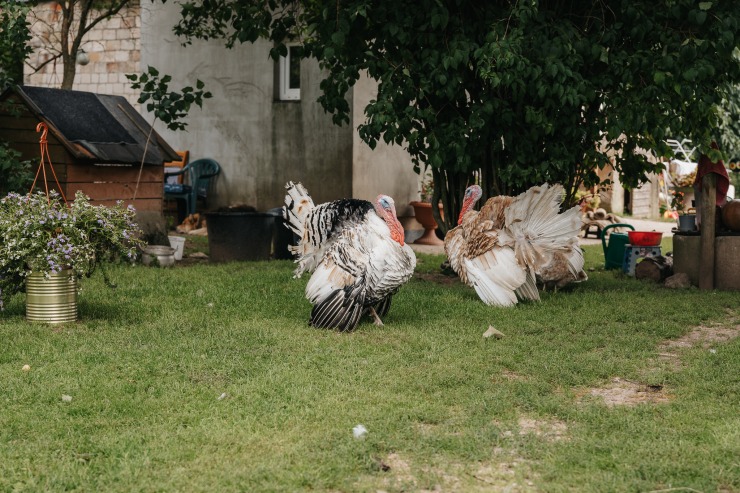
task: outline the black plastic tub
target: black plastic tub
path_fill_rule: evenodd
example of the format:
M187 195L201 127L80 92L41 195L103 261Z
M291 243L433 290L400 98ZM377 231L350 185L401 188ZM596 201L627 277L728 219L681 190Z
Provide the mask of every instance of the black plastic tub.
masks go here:
M273 258L278 260L283 259L293 259L293 256L289 250L289 245L296 245L298 241L298 237L287 227L286 222L283 216L283 207L279 207L266 211L269 213L274 215L275 221L275 228L273 252Z
M258 212L230 211L226 212L205 212L207 225L209 252L209 262L248 261L267 260L271 257L275 224L275 218L274 214Z

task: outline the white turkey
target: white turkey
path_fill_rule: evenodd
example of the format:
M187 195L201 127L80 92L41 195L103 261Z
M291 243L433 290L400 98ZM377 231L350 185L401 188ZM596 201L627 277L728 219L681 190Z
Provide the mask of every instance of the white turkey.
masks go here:
M559 214L563 191L560 185L533 187L516 197L500 196L490 198L478 213L472 209L482 194L481 187L472 184L466 191L457 226L448 232L445 238L445 249L451 266L464 282L474 288L481 299L488 305L512 306L521 299L540 300L538 286L545 288L560 288L570 283L586 280L583 254L578 244L578 237L581 226L581 216L578 206Z
M287 182L284 215L287 226L298 236L298 244L290 247L298 264L293 277L300 277L305 270L313 273L306 287L306 297L313 305L309 325L321 328L333 328L343 331L351 331L357 326L363 314L369 313L378 325L382 325L381 319L389 310L392 296L411 276L416 264L415 254L404 241L404 230L397 218L393 198L380 194L374 203L356 199L341 199L316 206L301 183Z

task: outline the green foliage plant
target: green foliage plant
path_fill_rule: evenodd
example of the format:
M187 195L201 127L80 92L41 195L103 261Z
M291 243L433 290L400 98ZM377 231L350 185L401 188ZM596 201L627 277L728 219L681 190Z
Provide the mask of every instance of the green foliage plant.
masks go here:
M155 67L148 66L147 71L141 74L126 74L127 79L132 81L131 88L140 89L141 93L138 99L138 103L145 104L148 112L152 113L154 119L163 122L171 131L184 130L188 123L180 121L186 117L193 103L202 108L203 99L212 97L211 93L203 90L204 82L197 80L195 89L189 86L184 87L180 92L169 90L169 84L172 80L171 75L164 75L160 77L159 71Z
M360 137L372 147L381 139L404 146L415 160L418 172L424 163L432 166L436 195L444 203L446 222L441 221L435 206L438 223L445 230L457 216L465 187L477 178L484 190L484 199L493 194L515 194L544 181L562 183L566 188L565 206L573 205L578 187L598 185L597 170L611 164L619 173L626 187L636 186L661 165L647 155L668 156L672 152L664 140L677 134L691 139L714 160L719 152L709 148L719 125L717 108L730 84L740 82L740 63L733 53L740 43L740 14L735 2L697 2L688 0L588 2L539 1L511 2L433 1L409 2L354 0L328 3L271 0L261 3L227 0L216 2L187 2L181 5L181 19L174 31L188 42L193 39L224 39L227 47L265 37L275 43L271 56L284 54L287 40L301 40L306 55L316 57L325 71L320 102L338 124L349 123L350 108L347 95L363 71L379 82L377 97L364 108L366 120L359 128Z
M112 207L91 205L87 196L78 191L73 202L67 205L56 191L51 190L48 195L43 192L25 195L11 193L0 200L0 310L14 293L23 290L25 278L32 272L39 272L47 275L58 272L64 268L73 268L79 277L88 276L105 263L120 260L133 263L137 256L137 250L141 245L141 232L135 222L135 211L132 205L124 208L121 201Z
M20 161L21 153L9 147L6 143L0 142L0 197L14 191L19 192L28 190L31 185L34 176L33 174L31 161Z
M740 162L740 84L737 84L728 91L721 105L721 110L720 114L721 122L721 132L719 138L719 147L725 153L726 161L726 165L730 162Z
M26 16L29 9L28 5L20 2L3 2L0 8L0 92L14 84L19 84L23 82L23 64L31 49L29 42L31 38L29 26ZM19 159L20 153L10 149L6 142L0 142L0 197L12 191L20 191L27 190L33 178L30 163Z
M29 43L31 39L30 27L26 17L30 7L26 3L7 1L0 6L0 93L11 84L21 84L23 80L23 65L26 58L32 50Z
M138 99L139 104L146 104L146 108L153 116L151 127L146 141L134 194L135 200L147 151L156 120L164 123L168 129L175 131L185 129L188 124L181 120L186 117L193 103L202 108L203 99L211 98L212 94L204 90L204 84L201 80L197 80L195 90L190 86L186 86L179 92L169 90L169 84L173 78L169 75L160 76L159 71L152 66L148 66L147 71L141 74L127 74L126 78L132 81L131 88L142 90Z

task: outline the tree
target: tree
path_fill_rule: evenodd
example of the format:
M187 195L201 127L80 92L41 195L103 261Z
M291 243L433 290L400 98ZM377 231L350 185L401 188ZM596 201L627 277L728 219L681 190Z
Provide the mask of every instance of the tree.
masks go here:
M366 121L359 128L360 136L372 147L381 139L407 147L417 167L431 165L435 181L435 193L445 205L445 223L436 210L434 214L444 230L455 224L464 188L475 179L483 186L484 196L515 193L545 181L563 183L567 189L566 204L573 204L578 186L598 184L596 169L611 163L628 186L635 186L661 165L649 163L641 149L665 156L672 152L663 140L675 134L690 138L713 158L709 143L717 137L717 107L730 83L740 81L740 61L733 54L739 43L740 8L736 2L696 2L692 0L595 0L580 3L557 0L490 2L458 0L425 0L405 3L387 0L348 0L333 2L203 0L182 4L181 19L174 31L186 40L220 38L229 46L263 37L274 41L273 57L286 53L285 41L302 40L306 54L317 58L326 72L320 102L338 124L349 122L350 107L345 96L364 70L379 83L377 98L365 108Z
M12 2L4 5L0 8L0 92L13 83L22 84L23 80L23 64L31 49L28 44L31 38L26 18L29 8L22 4Z
M43 22L53 44L44 47L50 56L39 66L33 68L38 70L45 65L61 59L63 67L62 89L72 89L76 72L76 58L85 36L98 24L116 15L125 7L133 5L134 0L64 0L57 2L51 2L59 15L54 15L51 23L36 17L37 22ZM48 2L35 1L34 5Z
M719 140L720 148L724 150L728 159L732 159L736 161L740 158L740 85L736 85L733 90L729 91L722 103L720 116L722 121L720 138Z
M26 18L29 8L23 4L11 2L0 7L0 93L13 84L21 84L23 80L23 63L30 50L28 43L30 35ZM20 153L10 148L6 142L0 142L0 197L12 191L25 191L29 188L33 178L30 161L20 161Z

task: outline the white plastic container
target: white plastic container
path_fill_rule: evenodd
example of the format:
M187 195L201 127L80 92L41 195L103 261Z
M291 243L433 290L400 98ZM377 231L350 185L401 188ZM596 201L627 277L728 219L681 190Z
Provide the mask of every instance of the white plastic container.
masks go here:
M184 249L185 239L184 237L174 236L168 236L171 247L175 249L174 257L177 262L182 259Z

